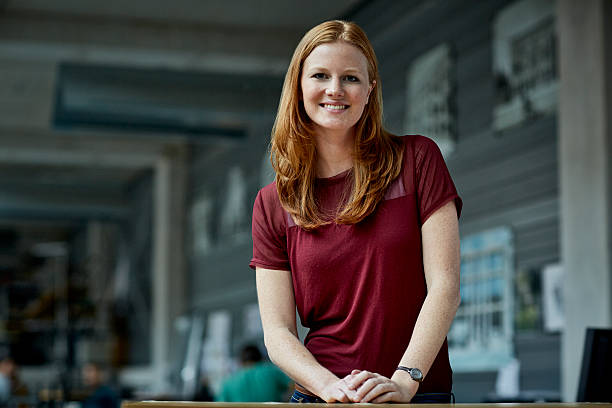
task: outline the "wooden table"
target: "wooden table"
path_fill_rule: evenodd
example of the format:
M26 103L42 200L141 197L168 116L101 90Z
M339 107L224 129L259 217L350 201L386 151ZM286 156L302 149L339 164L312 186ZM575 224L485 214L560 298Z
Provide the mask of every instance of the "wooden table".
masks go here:
M350 404L353 406L364 406L370 408L413 408L417 407L426 408L448 408L452 407L461 408L515 408L513 407L527 408L612 408L612 403L465 403L458 403L456 404ZM144 401L140 402L122 402L122 408L273 408L297 408L302 404L282 403L239 403L205 402L165 401ZM335 408L343 404L304 404L307 406L335 406Z

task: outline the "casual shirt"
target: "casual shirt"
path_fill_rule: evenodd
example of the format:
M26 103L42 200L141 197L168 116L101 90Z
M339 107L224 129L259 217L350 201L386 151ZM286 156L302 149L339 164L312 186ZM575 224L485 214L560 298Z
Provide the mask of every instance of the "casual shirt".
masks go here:
M427 291L424 273L421 237L421 227L431 214L453 199L459 216L462 204L438 147L433 141L423 136L410 135L402 138L405 148L401 175L389 186L383 201L379 203L374 213L357 224L350 225L328 224L309 232L297 227L280 203L274 182L260 190L254 204L252 229L253 239L253 257L249 266L291 271L297 308L303 326L310 328L304 344L318 362L341 378L355 369L373 371L389 377L393 374L409 342ZM353 175L350 170L335 176L316 180L315 191L322 214L333 214L350 193ZM446 339L418 392L451 392L452 374L449 362Z

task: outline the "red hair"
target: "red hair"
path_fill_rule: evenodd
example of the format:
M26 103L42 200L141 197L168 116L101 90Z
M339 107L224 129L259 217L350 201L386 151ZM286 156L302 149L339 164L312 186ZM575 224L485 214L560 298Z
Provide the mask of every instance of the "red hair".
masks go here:
M364 31L356 23L334 20L319 24L306 33L296 48L286 74L271 140L271 160L276 173L276 187L282 206L292 217L296 224L306 230L311 230L328 223L319 212L314 192L316 175L315 166L317 155L313 136L314 132L310 119L306 113L302 102L300 81L304 61L316 47L322 44L343 41L358 48L366 58L368 67L368 82L375 86L361 117L355 125L355 134L353 156L353 187L349 198L344 207L338 210L335 221L340 224L356 224L372 213L383 198L388 186L400 175L403 152L400 138L386 131L382 125L382 95L375 53Z

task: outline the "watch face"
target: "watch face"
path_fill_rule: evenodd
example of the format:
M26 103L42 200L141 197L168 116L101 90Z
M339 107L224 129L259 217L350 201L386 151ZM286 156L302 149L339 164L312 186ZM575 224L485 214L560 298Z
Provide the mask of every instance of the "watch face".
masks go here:
M421 371L417 368L413 368L410 370L410 374L413 379L418 382L421 382L423 378L423 375Z

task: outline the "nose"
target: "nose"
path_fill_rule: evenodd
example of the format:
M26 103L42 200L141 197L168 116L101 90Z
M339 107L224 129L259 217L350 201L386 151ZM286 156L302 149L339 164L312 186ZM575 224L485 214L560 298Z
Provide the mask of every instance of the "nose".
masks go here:
M327 96L333 97L337 97L345 95L344 94L344 90L343 90L341 81L337 78L331 81L328 88L327 87L325 91Z

